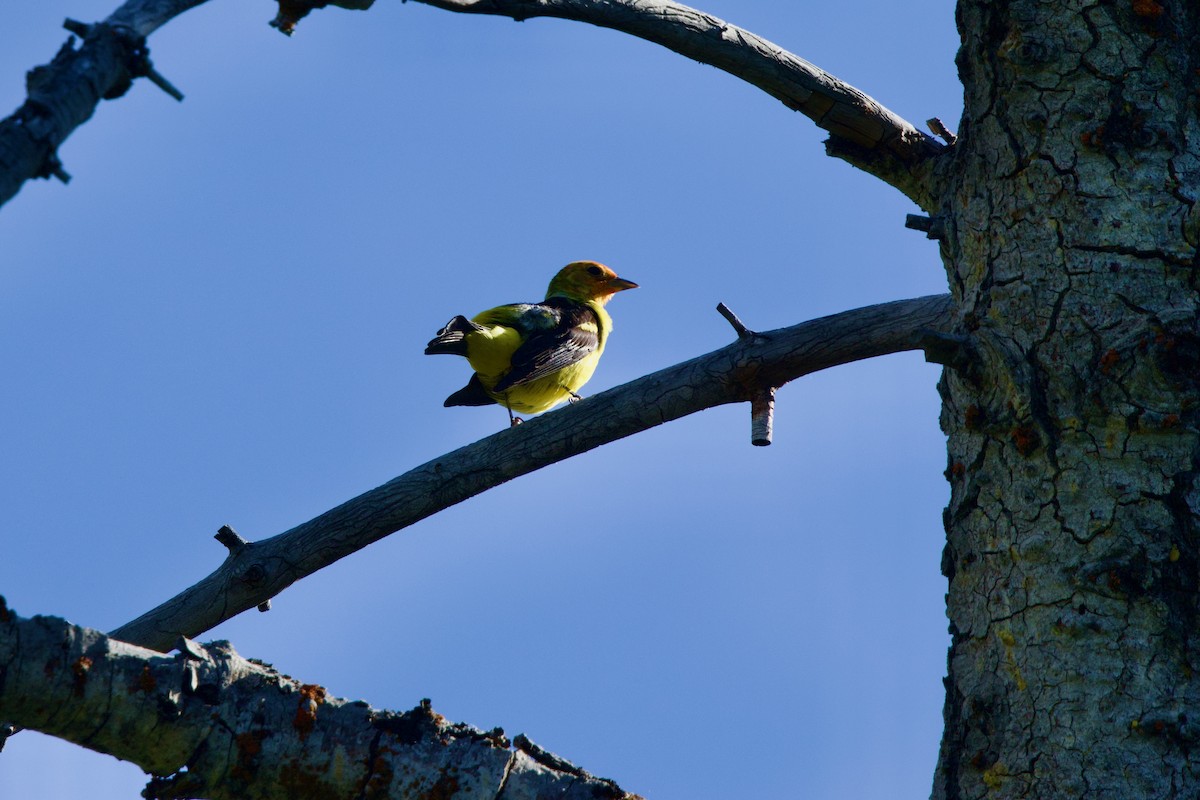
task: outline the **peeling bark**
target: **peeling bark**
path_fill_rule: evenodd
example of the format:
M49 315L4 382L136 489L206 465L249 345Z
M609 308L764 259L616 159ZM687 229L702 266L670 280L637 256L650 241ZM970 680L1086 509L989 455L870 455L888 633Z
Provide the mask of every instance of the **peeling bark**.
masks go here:
M153 776L142 795L150 800L203 797L213 800L293 800L297 798L365 798L416 797L522 800L551 797L567 800L638 800L607 779L598 778L541 748L520 734L511 743L500 728L487 732L445 719L425 700L408 712L390 712L331 696L322 686L302 683L261 662L241 658L227 642L199 643L183 640L175 656L165 656L50 617L19 618L0 598L0 717L134 763Z

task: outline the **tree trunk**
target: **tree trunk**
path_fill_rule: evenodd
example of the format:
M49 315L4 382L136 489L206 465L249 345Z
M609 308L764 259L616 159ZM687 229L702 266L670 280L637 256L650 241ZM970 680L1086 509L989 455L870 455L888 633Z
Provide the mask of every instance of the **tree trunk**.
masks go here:
M1200 692L1191 672L1196 655L1198 535L1196 530L1200 360L1197 285L1198 87L1200 11L1192 0L1059 0L959 0L958 23L964 40L958 61L965 89L965 111L954 163L945 165L941 198L947 233L943 248L951 286L973 345L974 369L947 371L942 383L952 497L945 516L948 539L944 557L952 638L943 739L933 797L1169 797L1197 795L1193 748L1200 730Z

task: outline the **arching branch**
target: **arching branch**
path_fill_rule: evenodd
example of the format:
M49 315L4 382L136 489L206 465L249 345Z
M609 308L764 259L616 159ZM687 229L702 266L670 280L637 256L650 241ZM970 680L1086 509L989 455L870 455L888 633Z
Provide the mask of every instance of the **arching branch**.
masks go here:
M203 4L206 0L127 0L104 22L110 26L127 28L137 36L145 37L186 11Z
M727 347L646 376L493 435L431 461L282 534L250 544L227 534L221 538L230 551L224 563L212 574L174 598L111 633L115 638L158 650L168 651L181 634L193 637L246 610L257 607L298 580L390 534L504 482L605 444L702 410L724 404L749 401L796 378L829 367L884 354L921 348L933 333L952 333L952 305L947 294L866 307L769 332L743 336Z
M142 796L153 799L272 800L325 797L479 797L637 800L610 781L593 776L518 735L511 743L500 729L485 732L464 724L453 724L432 710L427 700L406 713L375 710L363 702L349 702L329 695L322 686L301 683L264 664L241 658L226 641L203 645L186 641L172 658L51 617L18 618L0 599L0 718L130 761L155 776Z
M667 0L416 0L435 7L463 13L499 15L519 20L542 16L582 21L637 36L737 76L804 114L831 134L826 151L897 187L925 210L932 210L930 179L932 161L945 147L862 92L757 35L692 8ZM29 72L27 102L0 123L0 207L16 194L27 179L54 176L65 182L70 179L57 157L57 148L92 115L100 100L121 97L135 77L147 76L176 97L182 97L151 68L144 38L177 15L207 0L128 0L101 24L67 26L84 40L78 49L68 41L51 63ZM288 32L310 8L332 4L329 0L280 0L280 13L273 24ZM369 8L371 0L332 0L333 4L351 8Z
M895 186L928 211L932 206L928 172L932 158L945 150L944 146L864 93L762 37L693 8L668 0L415 0L428 5L455 12L507 16L519 21L536 17L551 17L580 21L624 32L663 46L689 58L721 69L776 97L788 107L801 112L831 134L826 151Z

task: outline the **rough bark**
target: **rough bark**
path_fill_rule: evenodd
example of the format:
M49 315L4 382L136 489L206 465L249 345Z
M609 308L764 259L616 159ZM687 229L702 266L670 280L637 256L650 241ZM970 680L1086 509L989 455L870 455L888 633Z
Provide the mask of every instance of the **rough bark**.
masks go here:
M215 800L293 800L299 798L441 797L518 800L553 797L565 800L637 800L611 781L596 777L540 748L519 734L511 743L500 728L487 732L452 722L433 711L427 700L408 712L390 712L331 696L322 686L302 683L261 662L242 659L227 642L182 642L178 654L168 657L50 617L19 618L0 598L0 717L134 763L153 776L142 796L153 800L200 797Z
M944 558L952 636L943 739L934 798L1031 797L1193 797L1197 795L1197 594L1200 428L1200 301L1197 294L1197 189L1200 177L1197 101L1200 12L1191 0L1124 0L1120 2L959 0L958 19L964 42L958 61L967 93L954 164L946 166L943 215L948 221L944 250L950 282L980 358L976 380L948 370L942 382L952 498L946 513L948 540Z
M229 531L220 535L231 554L216 572L172 599L111 633L116 638L165 652L181 635L196 636L235 615L265 602L294 582L390 534L497 485L601 445L716 405L748 401L797 377L835 365L893 352L925 348L935 358L948 361L955 356L943 350L953 323L948 296L940 295L868 307L760 334L743 331L736 342L720 350L646 376L486 438L420 466L289 531L255 543L244 543Z

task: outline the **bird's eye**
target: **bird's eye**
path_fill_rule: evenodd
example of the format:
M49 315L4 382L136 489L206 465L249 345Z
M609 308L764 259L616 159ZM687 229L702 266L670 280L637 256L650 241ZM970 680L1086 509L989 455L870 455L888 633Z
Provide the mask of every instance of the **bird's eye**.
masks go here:
M588 273L593 276L598 277L602 275L602 271L600 267L594 265L587 268Z

